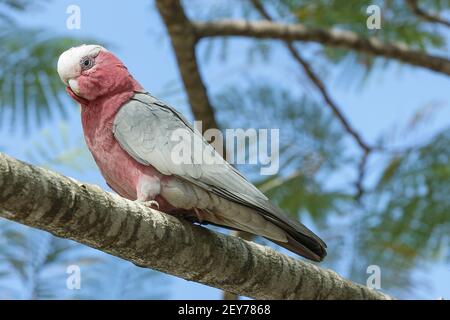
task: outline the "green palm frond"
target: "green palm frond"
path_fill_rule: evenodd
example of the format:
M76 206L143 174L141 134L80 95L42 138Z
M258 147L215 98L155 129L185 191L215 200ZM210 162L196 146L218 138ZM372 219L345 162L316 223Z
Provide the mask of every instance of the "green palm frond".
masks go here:
M2 48L0 55L0 101L0 127L7 127L12 130L22 127L27 130L33 125L41 125L47 120L51 119L58 111L59 115L66 116L65 107L61 95L65 90L56 71L57 60L60 54L68 48L86 42L84 40L61 36L56 36L44 30L29 29L13 24L0 23L0 41Z
M100 297L114 299L156 299L167 295L163 285L163 281L155 271L143 268L138 268L130 263L86 247L71 241L54 237L47 233L18 225L8 221L0 220L0 293L8 291L10 298L23 299L92 299ZM68 276L66 272L69 265L75 265L79 267L81 272L81 290L68 290L66 286L66 280ZM11 287L9 283L15 283Z
M73 135L65 122L62 122L49 128L45 128L38 132L37 137L31 140L25 149L25 157L31 162L47 168L71 170L81 173L94 168L95 166L91 156L86 146L82 135Z
M8 284L12 282L16 284L9 291L13 298L31 299L54 298L68 297L66 288L62 285L57 285L59 282L63 284L66 277L66 265L71 264L76 264L83 255L81 251L82 246L72 242L54 237L47 233L21 226L5 220L0 220L0 252L1 270L3 275L0 279L0 291L8 287Z
M450 130L448 129L431 140L427 145L402 155L395 156L387 164L379 179L374 191L369 194L366 200L367 211L362 212L358 223L354 223L352 231L356 236L357 258L353 266L355 278L366 276L359 267L374 264L380 266L383 271L384 288L392 287L406 291L413 289L412 272L418 268L427 269L427 264L437 261L450 261L450 251L448 250L450 242L450 197L450 150L448 146L450 142Z
M137 267L130 262L121 260L115 257L108 256L102 253L102 262L91 265L89 268L82 268L88 270L83 274L84 289L75 293L74 299L89 299L101 297L107 299L161 299L167 296L167 285L168 277L153 270Z
M247 86L231 87L226 88L216 96L214 101L224 128L279 128L280 142L279 148L280 170L275 176L262 176L258 175L259 166L246 166L242 169L247 171L249 177L253 177L259 187L285 210L296 217L300 213L309 213L316 222L324 221L328 213L338 211L335 203L349 197L345 193L327 190L324 185L323 176L338 168L346 157L344 150L344 135L339 125L329 112L304 96L293 94L281 87L260 79L258 84L253 84L251 80Z
M412 151L402 157L394 158L384 171L374 195L377 206L374 210L377 214L373 218L373 224L372 231L375 237L383 240L376 242L386 249L406 258L415 258L420 256L424 259L434 259L446 256L450 260L450 252L444 251L450 240L450 197L450 150L448 146L450 142L450 130L446 130L435 138L428 144L416 151Z
M11 10L18 11L24 11L28 9L30 9L30 7L35 7L40 5L44 2L50 2L47 0L32 0L34 1L28 0L0 0L0 7L3 7Z
M408 7L403 0L381 1L352 0L340 1L318 0L260 0L274 20L286 23L301 23L311 27L325 29L340 29L352 31L364 37L375 37L386 43L397 42L418 50L435 51L445 51L448 44L448 38L445 33L444 29L416 16ZM345 84L363 85L372 75L376 71L392 66L392 60L372 56L355 51L331 47L299 42L299 50L304 53L313 57L315 69L328 70L338 64L342 69L339 75L346 78ZM247 54L249 62L260 60L265 64L277 51L279 42L254 39L249 39L247 43L240 44L247 47ZM223 62L234 51L230 49L231 41L213 38L203 40L200 50L204 53L203 57L210 59L214 52ZM227 2L223 2L218 11L228 13L228 17L242 16L251 20L262 19L254 8L251 1L241 1L239 6L235 6L227 11ZM366 23L368 16L366 10L369 5L378 5L381 10L381 30L369 30ZM450 0L429 0L420 2L420 6L430 12L448 12L450 5ZM199 10L198 19L205 19L205 15L208 19L221 18L223 14L218 14L211 9L206 13Z
M339 28L356 32L364 36L370 36L375 35L384 41L390 42L392 41L405 43L413 47L422 48L429 46L437 48L442 48L445 42L445 36L437 29L431 28L427 22L417 17L408 7L403 0L383 1L376 1L370 2L363 0L331 1L325 0L311 1L313 0L280 0L282 1L265 0L266 5L277 7L279 12L283 12L287 15L292 17L299 22L315 27L319 26L323 28ZM381 8L382 18L381 32L377 32L373 30L369 30L366 25L367 15L366 10L369 5L377 5ZM450 8L450 1L446 0L433 1L421 1L421 6L434 7L440 10L444 10Z

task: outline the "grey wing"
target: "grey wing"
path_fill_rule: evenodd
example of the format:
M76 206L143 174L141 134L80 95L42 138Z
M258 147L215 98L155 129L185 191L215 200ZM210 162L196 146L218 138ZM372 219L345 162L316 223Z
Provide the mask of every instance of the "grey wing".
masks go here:
M241 194L267 201L267 197L263 194L220 156L211 145L204 141L200 133L194 129L180 113L148 94L137 93L134 97L119 110L114 120L113 131L115 137L124 149L138 161L143 164L152 166L165 175L175 175L187 180L196 182L204 187L216 188L230 191L237 194ZM205 154L212 155L218 163L207 164L202 161ZM183 158L178 155L180 150L192 150L191 155ZM192 146L197 144L198 148Z
M120 144L131 156L144 165L151 165L163 174L176 176L231 201L238 203L256 210L268 220L281 228L293 237L302 243L306 242L308 246L322 258L326 254L324 242L299 222L288 217L277 207L269 202L266 196L247 180L221 157L202 137L179 112L150 95L142 93L136 93L134 97L119 110L115 118L113 128L114 135ZM214 163L205 164L201 161L204 154L213 155ZM180 149L193 151L187 157L179 158ZM192 145L200 145L201 148L193 148Z

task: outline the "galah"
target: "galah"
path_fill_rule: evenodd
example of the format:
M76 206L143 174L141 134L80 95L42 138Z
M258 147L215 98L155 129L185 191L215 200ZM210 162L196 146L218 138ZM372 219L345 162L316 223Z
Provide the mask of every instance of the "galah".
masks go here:
M113 54L100 45L83 45L68 50L61 54L57 67L60 78L67 87L67 93L81 105L81 118L86 143L108 185L122 197L156 207L164 212L182 217L194 222L211 224L235 230L241 230L264 237L289 250L314 261L321 261L326 255L326 245L321 239L299 222L289 217L279 208L270 202L267 197L233 167L221 158L181 114L173 108L149 94L131 75L124 64ZM182 162L176 161L173 156L173 149L178 142L172 138L173 131L182 129L192 137L200 139L203 148L209 150L223 161L205 164L192 161Z

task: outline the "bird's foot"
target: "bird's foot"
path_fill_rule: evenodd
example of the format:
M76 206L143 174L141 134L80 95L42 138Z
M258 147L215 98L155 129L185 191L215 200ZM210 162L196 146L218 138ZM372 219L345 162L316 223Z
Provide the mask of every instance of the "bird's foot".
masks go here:
M138 202L149 208L159 210L160 207L158 202L155 200L146 201L142 201L138 200Z
M202 224L204 220L204 215L201 211L196 208L194 208L194 211L197 217L199 223Z

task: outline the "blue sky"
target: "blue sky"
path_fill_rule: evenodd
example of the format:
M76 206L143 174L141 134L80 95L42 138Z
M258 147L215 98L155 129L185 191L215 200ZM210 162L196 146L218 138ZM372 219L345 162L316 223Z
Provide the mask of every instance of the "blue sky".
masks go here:
M170 43L161 20L152 1L138 0L129 3L102 0L88 1L60 0L38 9L34 13L20 16L20 23L26 25L44 27L55 33L99 39L111 45L112 50L121 58L138 81L149 91L156 95L167 91L167 87L181 88L178 71ZM426 70L393 64L387 72L375 73L362 88L357 79L348 74L337 74L327 80L327 84L346 115L356 128L369 141L375 142L379 138L380 134L404 127L415 111L429 104L439 105L439 111L433 121L398 140L400 146L416 143L422 141L440 129L450 125L449 78ZM279 81L288 84L299 81L297 74L291 70L297 67L286 59L282 50L276 49L270 64L257 63L249 66L241 53L246 40L236 40L231 48L233 54L225 69L221 62L213 58L207 65L201 64L201 71L211 93L225 84L240 81L252 72L259 77L279 77ZM209 299L220 298L220 292L215 289L171 277L170 282L170 298ZM450 297L450 266L440 265L431 269L427 276L431 283L430 289L417 293L417 297L425 298ZM21 134L13 135L1 129L0 143L11 155L21 158L26 142ZM66 8L73 3L81 7L81 30L67 30L66 25ZM69 127L74 137L82 135L77 108L67 99L67 107L72 108L69 114ZM189 110L183 95L167 96L168 101L185 114L189 115ZM106 188L98 172L91 170L89 175L75 174L77 179L98 184ZM339 178L343 180L349 178L345 175Z

